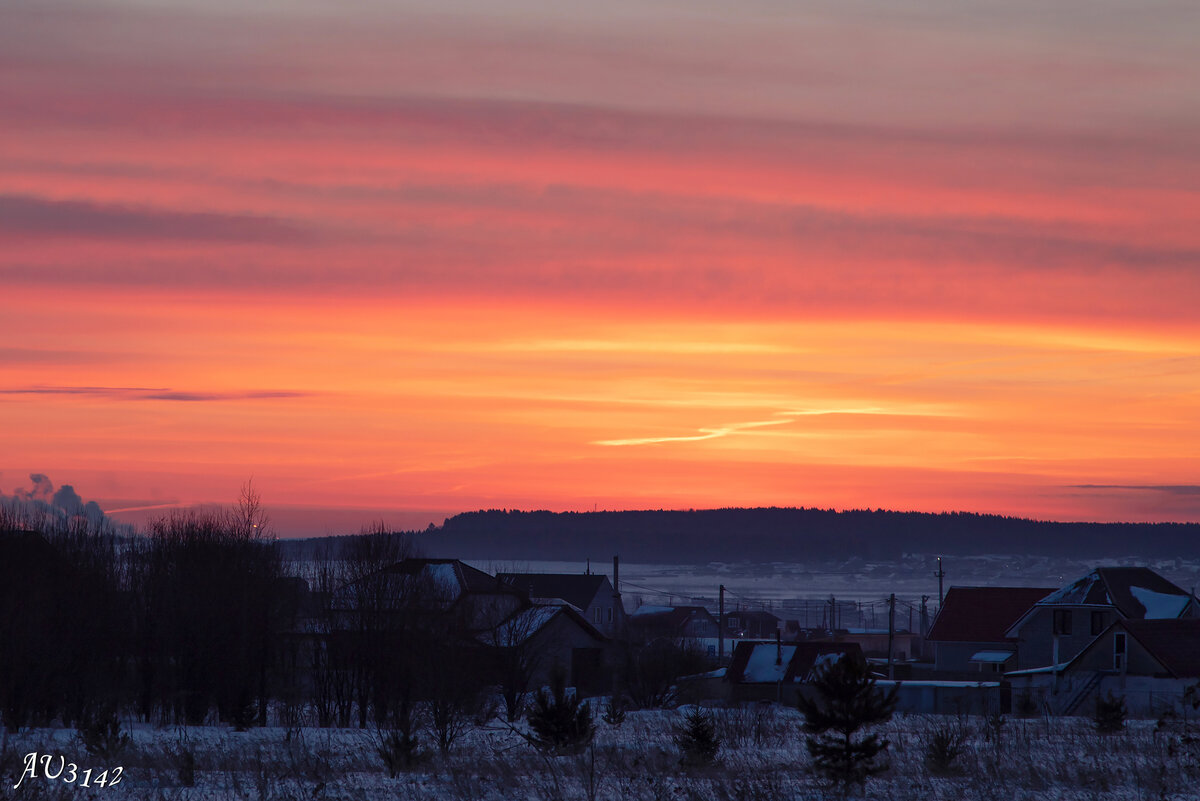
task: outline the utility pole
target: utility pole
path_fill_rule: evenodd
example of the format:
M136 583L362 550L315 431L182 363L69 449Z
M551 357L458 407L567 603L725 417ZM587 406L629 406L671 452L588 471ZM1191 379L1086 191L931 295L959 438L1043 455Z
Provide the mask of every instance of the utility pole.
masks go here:
M939 612L944 599L944 582L945 572L942 565L942 558L940 555L937 559L938 570L934 575L939 579Z
M929 629L929 622L927 606L930 596L926 595L922 595L921 600L920 623L920 633L922 640L926 637Z
M891 593L888 600L889 610L888 651L888 676L889 680L894 680L894 661L893 657L894 651L895 617L895 594Z
M725 585L721 584L719 587L719 633L718 638L719 642L718 651L718 659L719 663L723 663L724 653L724 632L726 627L725 610Z
M829 631L834 634L834 638L836 641L836 631L837 629L835 617L836 609L836 598L831 594L830 598Z

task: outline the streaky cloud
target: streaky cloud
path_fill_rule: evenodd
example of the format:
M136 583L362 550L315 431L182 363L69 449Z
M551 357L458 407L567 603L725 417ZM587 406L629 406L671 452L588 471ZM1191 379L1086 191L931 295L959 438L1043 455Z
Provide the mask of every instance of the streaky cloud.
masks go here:
M139 208L72 200L51 200L34 196L0 194L0 237L11 238L53 237L159 241L163 240L297 243L311 239L311 235L293 224L269 217L205 212L181 212L147 208Z
M0 395L95 396L122 398L132 400L153 400L191 402L283 399L305 397L314 394L309 392L272 390L268 391L224 392L206 392L174 391L167 388L80 386L48 386L44 387L24 387L0 389Z

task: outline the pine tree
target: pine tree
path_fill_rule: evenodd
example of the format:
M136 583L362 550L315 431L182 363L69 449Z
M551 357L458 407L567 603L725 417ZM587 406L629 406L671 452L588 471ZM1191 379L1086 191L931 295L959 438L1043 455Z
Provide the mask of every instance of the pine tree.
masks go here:
M527 718L533 733L530 739L538 749L544 752L559 755L580 753L592 741L595 731L590 705L579 698L577 694L567 694L565 673L557 669L551 676L550 693L544 687L536 694L534 705Z
M674 740L682 755L681 762L686 765L703 766L712 764L715 760L721 744L712 715L697 706L686 715L682 724L676 728Z
M891 720L896 703L896 688L886 694L878 688L864 661L846 656L823 668L812 683L815 697L799 696L798 705L805 718L804 730L810 735L805 742L813 761L815 769L846 787L853 783L859 783L889 768L888 762L878 760L890 743L873 734L856 737L860 730Z

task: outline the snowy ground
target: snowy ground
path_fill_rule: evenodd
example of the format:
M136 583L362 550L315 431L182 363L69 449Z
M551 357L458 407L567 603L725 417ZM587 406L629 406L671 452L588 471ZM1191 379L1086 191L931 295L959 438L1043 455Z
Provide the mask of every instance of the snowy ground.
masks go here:
M725 742L716 765L709 768L683 768L671 737L682 711L632 711L619 729L600 722L594 748L580 757L543 758L516 733L495 722L467 733L447 757L432 754L415 770L390 779L376 750L373 734L358 730L306 728L264 728L241 732L215 727L183 729L134 726L132 745L110 763L87 755L70 730L28 730L7 738L0 760L0 798L41 799L125 798L146 799L457 799L476 801L495 799L561 799L765 801L838 797L811 773L797 711L752 706L713 710ZM1100 736L1089 720L1006 720L998 738L989 737L985 720L903 716L882 728L891 743L892 769L866 786L865 797L873 799L1179 799L1200 797L1200 741L1179 722L1131 721L1125 732ZM124 767L120 786L88 789L43 777L27 779L14 791L27 752L46 754L63 755L82 770ZM965 750L947 771L932 771L924 759L927 744L938 726L962 726L966 733ZM184 751L195 756L194 787L181 786Z

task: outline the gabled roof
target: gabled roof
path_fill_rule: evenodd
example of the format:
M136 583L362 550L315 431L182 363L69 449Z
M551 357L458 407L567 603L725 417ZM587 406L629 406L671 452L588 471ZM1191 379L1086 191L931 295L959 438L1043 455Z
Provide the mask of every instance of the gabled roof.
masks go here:
M608 639L571 606L563 604L536 604L517 611L502 623L493 631L480 632L477 636L478 640L486 644L507 647L518 646L534 636L556 618L561 615L570 619L591 636L598 640Z
M691 620L697 617L704 619L715 624L716 620L708 610L701 606L683 606L671 607L649 606L642 605L629 616L630 625L638 627L672 628L677 629L682 628Z
M1010 627L1010 636L1014 636L1024 622L1036 609L1060 606L1092 606L1113 608L1125 619L1175 619L1182 615L1192 600L1191 595L1147 567L1099 567L1044 598Z
M1177 678L1187 678L1200 677L1200 619L1131 619L1117 622L1113 625L1122 627L1143 646L1145 650Z
M527 593L530 597L562 599L581 610L586 610L601 589L606 585L611 589L607 576L602 574L550 574L528 573L499 573L496 578L502 582Z
M409 558L385 568L386 572L398 575L417 576L433 579L443 586L454 591L455 597L468 592L506 592L509 588L496 578L456 559Z
M726 617L736 617L742 620L750 621L755 620L765 622L778 622L781 618L765 610L744 610L732 611L726 610Z
M1109 648L1108 634L1114 630L1123 630L1136 640L1152 658L1175 678L1200 678L1200 619L1181 619L1133 619L1117 620L1112 624L1086 648L1060 668L1069 670L1095 648Z
M812 642L788 643L741 641L736 644L726 675L726 680L737 683L793 683L806 681L817 663L827 661L834 656L838 657L847 656L859 660L863 659L862 648L856 643Z
M1008 637L1007 632L1010 626L1038 601L1053 592L1053 588L1005 587L968 587L952 586L947 592L926 639L931 641L952 642L1004 642Z

